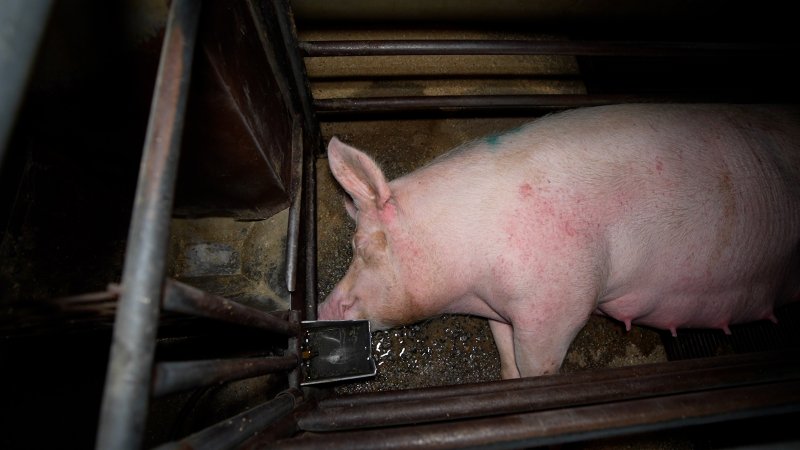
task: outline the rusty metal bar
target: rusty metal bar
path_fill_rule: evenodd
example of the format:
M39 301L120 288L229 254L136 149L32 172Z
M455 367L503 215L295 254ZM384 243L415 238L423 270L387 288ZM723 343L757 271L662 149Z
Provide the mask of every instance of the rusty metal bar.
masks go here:
M96 448L101 449L137 449L141 446L149 399L149 391L160 302L164 280L168 237L182 133L201 1L197 0L174 0L171 6L162 48L145 141L127 246L122 279L124 288L121 294L115 322L112 347L103 399Z
M295 291L299 254L299 244L301 225L303 178L304 160L303 134L299 119L295 117L292 123L291 162L290 188L289 189L291 200L288 223L286 261L286 277L287 289L290 293Z
M298 359L296 355L288 356L220 360L165 362L157 364L154 372L152 395L156 397L200 387L272 373L290 370L298 366Z
M299 333L299 326L277 317L273 315L203 291L188 285L172 280L167 280L163 301L163 308L168 311L194 315L251 327L256 327L288 336L293 336Z
M270 448L277 449L372 449L385 448L400 449L415 448L438 449L461 448L525 448L567 443L582 440L603 438L756 417L800 412L800 381L791 381L715 390L536 412L407 427L333 433L307 433L296 439L279 441Z
M303 226L301 239L304 244L305 255L305 281L304 304L305 308L304 315L305 320L317 320L317 228L316 224L317 218L316 204L317 202L315 145L310 144L305 147L303 184L304 194L301 201L303 218Z
M593 380L576 383L571 378L569 383L520 389L508 389L493 392L432 399L421 399L391 402L391 407L387 408L385 403L361 404L352 402L347 406L321 407L298 419L301 429L312 431L328 431L389 426L404 425L528 412L658 396L672 395L748 385L792 380L800 381L800 364L796 361L788 361L781 364L766 362L734 368L730 367L717 367L679 372L656 373L641 377L618 377L600 381Z
M312 402L303 402L296 406L292 414L288 414L283 418L258 431L258 433L243 443L237 448L240 450L258 450L271 448L273 442L279 439L289 438L294 435L299 431L296 416L303 413L316 405Z
M382 97L348 98L318 99L313 102L317 113L325 117L337 114L356 113L381 113L419 111L478 110L496 110L500 109L535 110L582 107L624 103L641 103L695 101L701 101L702 99L683 99L675 97L634 95L621 94L617 95L549 94L539 95L462 95Z
M342 40L338 41L307 41L298 44L306 57L379 56L425 55L547 55L602 56L665 57L699 57L722 56L743 57L756 55L761 56L767 55L776 56L792 54L798 50L797 46L775 43L758 43L676 42L579 41L526 40Z
M167 443L157 447L157 450L175 450L179 449L210 450L233 448L249 439L256 433L272 425L281 421L291 414L296 405L300 403L302 398L302 393L296 390L291 389L278 395L275 399L250 409L234 417L227 419L178 441Z
M313 135L320 135L319 124L315 119L309 85L304 62L300 53L297 37L290 5L288 0L275 0L271 2L282 38L293 80L294 87L299 97L305 128Z
M684 360L577 372L568 375L554 375L488 382L424 388L345 395L324 399L319 402L321 408L330 408L356 404L362 406L378 403L388 404L397 402L421 400L434 401L447 397L462 396L470 396L511 390L553 387L589 382L593 383L624 378L634 378L647 377L659 374L674 375L713 368L737 370L741 367L765 364L782 364L800 361L800 351L794 350L777 351Z
M304 289L301 297L296 293L292 297L303 301L303 320L316 320L317 291L316 244L316 218L315 155L321 143L321 134L313 103L310 87L304 63L299 46L290 4L287 0L269 2L280 32L291 75L291 84L297 96L302 115L304 128L303 159L303 180L301 200L302 226L299 239L304 245L303 259L305 272ZM300 305L293 304L292 308L299 309Z

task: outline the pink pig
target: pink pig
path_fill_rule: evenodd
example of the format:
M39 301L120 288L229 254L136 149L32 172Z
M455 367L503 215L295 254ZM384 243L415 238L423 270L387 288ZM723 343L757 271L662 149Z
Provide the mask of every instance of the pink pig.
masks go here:
M380 169L366 154L333 138L327 147L331 172L353 200L345 204L358 226L353 240L354 258L347 273L319 309L319 319L369 319L377 329L406 324L444 313L464 313L488 318L499 351L504 379L557 372L571 342L593 312L620 320L673 331L681 327L719 328L729 333L728 324L774 318L773 307L800 298L800 116L796 110L755 106L689 105L618 105L574 110L541 118L516 130L463 145L414 172L388 183Z

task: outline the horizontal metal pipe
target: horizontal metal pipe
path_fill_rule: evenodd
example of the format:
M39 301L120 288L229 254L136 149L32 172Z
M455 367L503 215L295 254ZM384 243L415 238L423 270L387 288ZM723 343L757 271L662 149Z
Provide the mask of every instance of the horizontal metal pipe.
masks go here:
M299 334L299 326L286 320L282 320L270 314L206 292L185 284L172 280L167 280L163 304L164 310L215 319L241 325L259 328L289 336L293 336Z
M800 411L800 381L791 381L642 399L487 418L405 427L334 433L307 433L298 438L279 441L272 445L272 449L404 449L415 448L438 449L461 448L526 448L670 429L680 427L706 424Z
M248 440L244 442L237 448L240 450L258 450L271 448L272 443L277 440L290 437L296 434L299 430L297 423L296 417L311 408L317 405L312 402L303 402L296 406L292 413L264 428L258 431L258 433Z
M683 101L679 98L664 96L555 94L542 94L538 95L462 95L382 97L315 99L314 106L318 114L327 116L332 114L351 113L376 113L414 111L439 111L469 109L545 109L596 106L621 103L646 103ZM703 99L685 99L695 101L700 101Z
M306 57L435 55L557 55L580 56L625 56L648 57L690 57L773 55L771 56L790 55L797 51L798 47L786 44L766 43L664 42L592 41L515 40L340 40L336 41L308 41L298 44Z
M320 407L328 408L351 405L363 406L376 403L390 403L419 400L433 401L447 397L462 396L471 396L495 392L503 392L513 390L561 386L588 382L592 383L623 378L640 378L659 374L668 375L678 375L695 371L716 368L730 370L736 370L741 367L765 364L780 365L789 362L800 361L800 351L794 350L778 351L693 359L578 372L566 375L554 375L487 382L435 387L345 395L320 400Z
M454 397L393 402L389 408L385 404L357 404L312 410L298 421L301 429L312 431L328 431L413 424L526 412L656 396L671 395L752 384L800 379L800 364L792 361L779 365L764 363L734 369L727 367L662 374L653 374L649 376L616 378L603 381L591 381L553 386L544 386Z
M277 357L248 358L224 360L185 361L177 362L163 362L156 365L154 376L152 395L156 397L204 386L277 372L291 370L299 364L296 356L281 356Z
M211 450L233 448L249 439L257 432L285 418L291 413L302 397L302 393L291 389L278 395L275 399L250 409L238 415L220 422L185 438L179 441L170 442L157 447L157 450L174 450L178 449Z

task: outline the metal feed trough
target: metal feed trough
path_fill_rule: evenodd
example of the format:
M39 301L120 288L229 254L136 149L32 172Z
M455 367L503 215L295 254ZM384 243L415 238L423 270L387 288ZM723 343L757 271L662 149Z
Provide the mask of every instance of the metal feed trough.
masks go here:
M743 89L736 76L711 90L705 78L687 73L677 84L652 88L624 84L644 75L642 61L653 60L667 66L720 60L727 71L750 61L790 59L798 52L797 41L768 39L720 41L696 34L684 39L631 40L619 39L480 40L298 41L295 19L287 0L172 0L163 36L119 284L109 285L107 291L59 299L61 311L115 317L95 442L96 449L181 448L526 448L705 427L726 434L730 429L770 423L772 436L783 444L799 445L797 432L775 433L782 424L794 422L800 412L800 353L796 328L771 350L524 379L336 396L326 383L374 375L368 322L317 322L316 161L324 149L319 120L359 120L365 117L532 115L572 107L629 102L678 101L769 102L797 103L797 87L780 84L791 77L789 66L779 64L773 77L754 70L781 87L765 82L756 89ZM316 99L312 96L304 58L371 57L389 55L565 55L581 57L590 76L586 94L459 95ZM291 302L284 310L267 311L208 292L167 276L170 224L172 216L215 215L234 217L244 223L270 216L288 206L284 282ZM156 400L187 394L199 402L199 388L267 375L275 392L265 401L183 435L151 435L158 428ZM181 327L191 317L241 330L264 330L274 352L195 359L192 354L160 350L161 343L188 340ZM235 196L221 188L227 181L214 175L230 167L221 159L205 167L202 148L221 145L249 163L236 166L245 194ZM3 356L14 366L16 334L24 322L14 315L15 325L0 324L9 344ZM9 64L0 47L0 66L26 69L36 57L35 45ZM11 130L20 100L4 102L1 126ZM25 74L1 80L5 92L25 92ZM195 254L237 256L235 247L194 247ZM16 142L0 134L5 166L16 163L9 149ZM47 324L47 311L31 315L32 331ZM247 137L226 142L217 131L221 126ZM22 31L39 34L48 14L38 14L38 22ZM667 349L671 355L696 356L689 348ZM699 347L718 345L701 336L693 344ZM313 2L293 2L304 9ZM30 15L10 8L8 14ZM73 326L92 322L74 319Z

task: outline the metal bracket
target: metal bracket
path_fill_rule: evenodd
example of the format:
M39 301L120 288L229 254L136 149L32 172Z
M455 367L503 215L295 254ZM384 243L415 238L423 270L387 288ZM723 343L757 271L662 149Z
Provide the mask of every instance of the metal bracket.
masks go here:
M301 346L302 362L301 366L302 376L301 386L364 378L374 376L377 372L377 368L372 357L371 331L369 321L365 320L344 320L340 321L302 321L303 334Z

